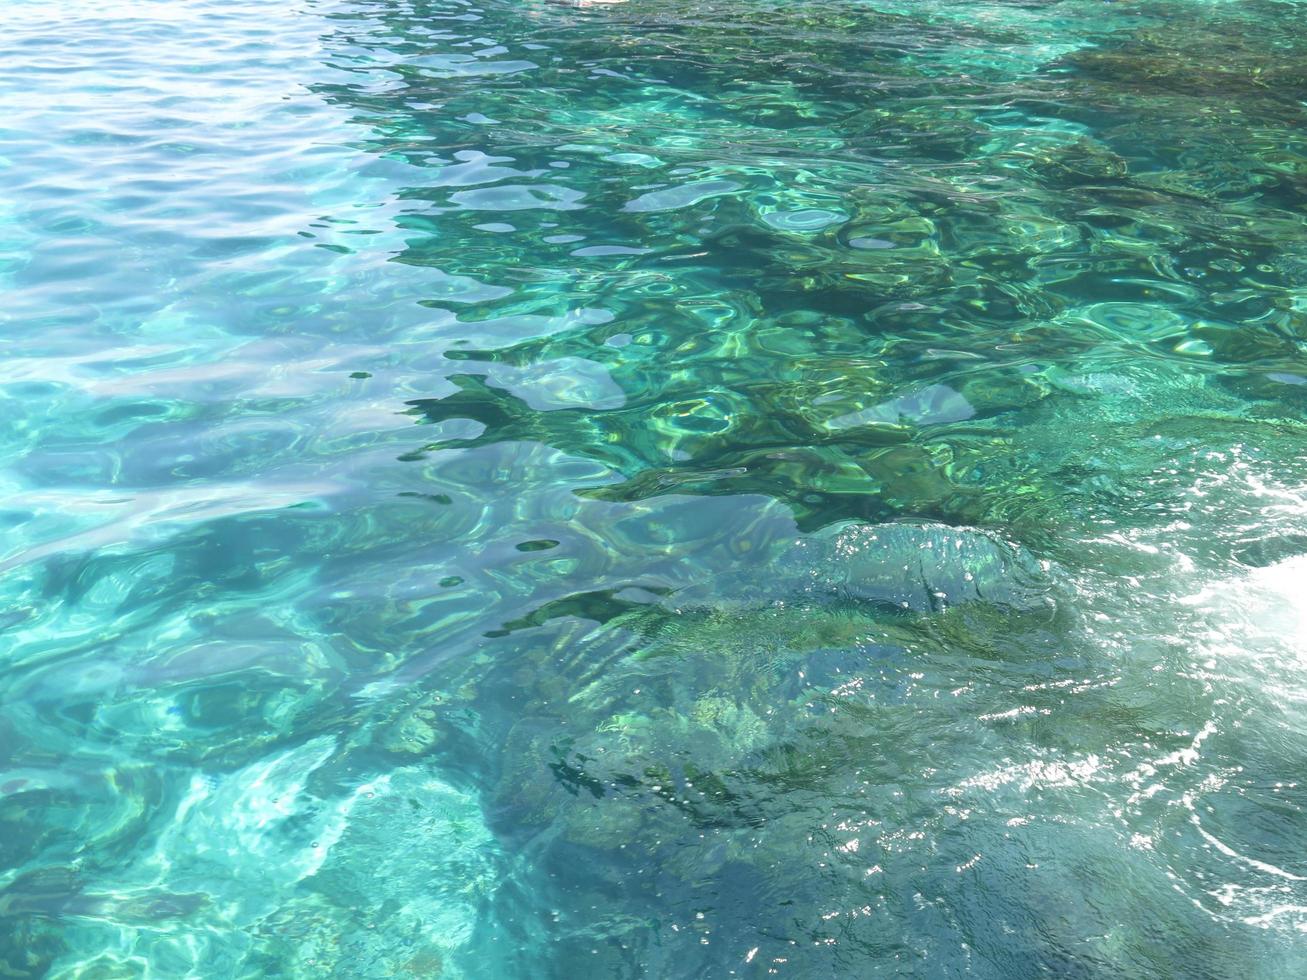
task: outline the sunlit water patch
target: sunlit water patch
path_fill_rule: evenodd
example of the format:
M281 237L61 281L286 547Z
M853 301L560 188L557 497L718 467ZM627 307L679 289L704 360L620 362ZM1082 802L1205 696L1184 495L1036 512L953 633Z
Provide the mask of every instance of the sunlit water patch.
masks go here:
M1290 977L1307 970L1307 449L1307 73L1298 2L1045 3L449 0L12 0L0 7L0 273L5 360L0 382L0 973L36 977Z

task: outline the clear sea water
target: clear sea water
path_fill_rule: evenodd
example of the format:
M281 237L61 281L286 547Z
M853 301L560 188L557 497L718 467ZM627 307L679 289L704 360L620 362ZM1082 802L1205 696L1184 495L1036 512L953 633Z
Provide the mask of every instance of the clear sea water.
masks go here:
M1290 978L1307 972L1307 5L1269 0L630 0L4 0L0 22L0 976L62 978L1101 978Z

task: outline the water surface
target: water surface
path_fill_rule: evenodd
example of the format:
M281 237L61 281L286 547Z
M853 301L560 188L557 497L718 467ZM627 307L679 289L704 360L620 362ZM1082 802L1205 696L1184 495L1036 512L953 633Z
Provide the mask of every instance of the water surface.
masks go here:
M1289 977L1307 970L1307 442L1307 35L1297 2L740 0L554 3L541 0L11 0L0 7L0 521L0 974L49 977Z

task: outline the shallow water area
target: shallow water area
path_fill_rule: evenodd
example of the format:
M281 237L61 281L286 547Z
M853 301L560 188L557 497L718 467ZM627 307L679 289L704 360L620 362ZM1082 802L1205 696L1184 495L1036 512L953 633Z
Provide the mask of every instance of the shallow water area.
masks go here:
M1307 442L1307 8L1296 2L732 0L605 3L540 0L12 0L0 6L0 655L0 974L37 977L1292 977L1307 971Z

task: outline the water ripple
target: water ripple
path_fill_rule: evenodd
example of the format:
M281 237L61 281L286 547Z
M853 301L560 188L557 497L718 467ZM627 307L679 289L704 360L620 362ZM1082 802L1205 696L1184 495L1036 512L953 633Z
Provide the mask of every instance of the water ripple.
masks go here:
M0 973L49 977L737 976L1291 976L1303 973L1307 540L1307 245L1303 46L1295 2L1010 3L522 0L12 0L0 8L0 264L6 370L0 378L0 691Z

